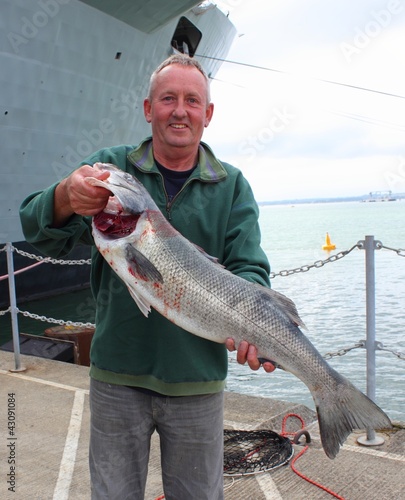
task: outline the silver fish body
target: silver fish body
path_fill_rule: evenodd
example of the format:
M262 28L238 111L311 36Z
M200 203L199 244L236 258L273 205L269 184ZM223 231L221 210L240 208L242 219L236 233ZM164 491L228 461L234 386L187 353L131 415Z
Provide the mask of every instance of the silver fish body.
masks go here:
M279 366L298 377L310 390L316 406L323 448L328 457L334 458L350 432L356 428L389 428L391 424L389 418L380 408L329 365L298 327L304 326L292 301L278 292L250 282L232 274L175 230L164 217L146 190L137 179L109 164L95 164L96 168L110 171L110 176L105 182L90 177L87 182L109 189L115 196L124 211L132 221L121 230L111 217L112 233L106 232L104 221L110 207L93 219L93 233L96 246L115 272L125 282L131 295L143 313L147 316L152 307L177 325L193 334L221 344L229 337L234 338L237 345L243 339L257 347L259 357L273 360ZM117 202L111 212L116 212Z

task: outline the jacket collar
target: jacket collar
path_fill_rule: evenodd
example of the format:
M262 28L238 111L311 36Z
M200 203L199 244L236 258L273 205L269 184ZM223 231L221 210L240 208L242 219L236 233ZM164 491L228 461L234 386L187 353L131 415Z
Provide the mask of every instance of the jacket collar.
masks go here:
M199 150L199 157L197 167L191 177L198 178L204 182L218 182L227 177L227 172L221 163L216 157L208 145L200 141ZM158 172L157 166L155 164L153 154L153 144L152 137L148 137L137 146L137 147L128 153L128 160L139 169L144 172Z

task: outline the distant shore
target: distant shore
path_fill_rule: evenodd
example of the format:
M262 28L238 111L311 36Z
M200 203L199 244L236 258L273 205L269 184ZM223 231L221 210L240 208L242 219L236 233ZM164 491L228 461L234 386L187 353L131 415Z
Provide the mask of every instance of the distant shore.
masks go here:
M330 197L320 198L292 199L269 201L264 201L258 202L258 206L275 205L283 205L287 204L292 205L298 204L321 203L327 203L350 202L379 202L384 203L390 201L400 201L405 200L405 193L392 193L391 196L394 200L385 200L376 198L372 199L369 194L366 195L356 196L338 197L334 198Z

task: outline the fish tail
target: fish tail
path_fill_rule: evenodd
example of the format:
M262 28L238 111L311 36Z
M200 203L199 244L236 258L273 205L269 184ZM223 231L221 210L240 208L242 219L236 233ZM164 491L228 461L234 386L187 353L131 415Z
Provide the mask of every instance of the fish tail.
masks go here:
M350 433L355 429L386 429L392 427L389 417L370 399L355 387L345 378L340 375L336 383L335 390L331 391L330 388L318 391L321 393L315 394L314 399L317 409L321 440L325 452L328 457L332 459L337 455L340 447L344 442Z

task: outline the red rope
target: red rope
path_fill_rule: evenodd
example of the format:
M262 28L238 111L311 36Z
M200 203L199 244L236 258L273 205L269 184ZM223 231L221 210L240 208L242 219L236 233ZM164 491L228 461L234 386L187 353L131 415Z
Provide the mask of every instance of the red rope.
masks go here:
M298 418L296 419L300 420L302 426L301 429L304 429L305 427L305 423L303 419L300 415L292 413L289 413L284 416L282 423L282 431L281 435L286 437L288 435L293 435L296 433L294 432L287 432L286 430L286 426L288 418L293 417Z
M322 485L304 475L297 470L294 465L297 460L307 451L308 447L309 446L305 446L303 450L295 457L294 458L291 463L291 468L297 475L311 484L323 490L339 500L346 500L341 496L331 490L325 486Z
M28 266L24 268L18 270L13 273L15 275L17 275L28 270L40 265L46 262L46 259L43 260L38 262L34 264ZM0 281L3 280L8 279L9 275L8 274L0 276Z
M308 447L309 446L305 446L300 452L291 462L291 469L301 478L305 480L311 484L321 489L332 496L340 500L345 500L344 498L326 487L304 475L304 474L298 471L295 466L295 462L307 451ZM288 418L294 417L300 420L302 426L301 429L302 431L305 427L305 423L303 419L300 415L291 413L284 416L282 423L282 430L281 435L285 437L289 435L295 435L297 432L286 432L286 426ZM161 495L154 500L164 500L165 495ZM248 456L255 452L253 450Z
M296 456L294 458L291 462L291 468L297 475L311 484L321 489L339 500L345 500L345 499L326 487L304 475L295 468L295 463L307 450L309 446L305 446L303 450ZM301 416L294 414L288 414L283 418L282 427L282 431L281 435L285 436L290 435L294 435L294 432L288 432L285 430L287 421L289 417L294 417L300 420L303 430L305 427L305 423Z

